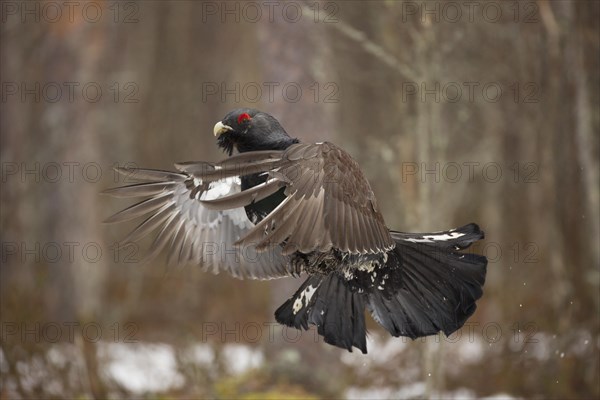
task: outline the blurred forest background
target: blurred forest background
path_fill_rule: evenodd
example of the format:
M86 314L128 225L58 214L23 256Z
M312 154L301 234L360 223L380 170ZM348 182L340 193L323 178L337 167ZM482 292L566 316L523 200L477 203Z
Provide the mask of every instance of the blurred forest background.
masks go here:
M475 398L596 398L600 397L599 94L599 1L448 2L428 1L310 2L67 2L3 1L1 40L1 242L1 398L283 398ZM132 247L118 251L114 244L134 226L103 226L102 220L128 203L99 195L102 190L125 183L110 168L127 164L172 170L174 161L221 159L211 129L229 110L245 106L261 109L277 117L290 134L306 141L334 141L356 157L370 180L389 227L406 231L432 231L476 221L486 231L486 239L473 250L489 256L488 278L476 313L457 335L413 341L390 337L370 320L369 355L351 353L323 344L313 333L284 330L274 322L273 312L295 289L302 280L239 281L224 275L201 274L195 266L170 271L162 259L143 267L136 262L146 250Z

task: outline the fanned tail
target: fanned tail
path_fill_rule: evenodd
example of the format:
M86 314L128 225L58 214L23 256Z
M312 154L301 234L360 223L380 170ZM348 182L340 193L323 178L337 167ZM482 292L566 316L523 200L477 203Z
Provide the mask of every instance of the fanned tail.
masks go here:
M391 231L392 237L396 242L396 248L388 253L388 259L382 272L390 281L384 290L372 290L368 296L367 307L375 320L394 336L406 336L414 338L435 334L442 330L447 336L459 329L474 312L476 308L475 302L483 295L482 287L485 281L487 260L484 256L459 252L485 236L476 224L470 224L459 228L443 232L414 234Z
M352 266L346 273L337 271L327 275L313 275L304 282L295 294L275 312L277 322L299 329L309 329L309 324L316 325L319 333L327 343L352 351L353 346L366 353L366 331L364 315L365 306L370 312L374 319L394 336L405 336L415 338L436 334L441 331L448 335L460 328L476 309L476 302L481 296L486 273L487 259L483 256L460 252L485 236L476 224L471 224L445 232L411 234L391 231L391 235L397 246L387 253L382 262L369 262Z
M348 283L344 278L336 273L332 273L326 276L318 275L311 276L303 283L295 294L275 311L276 320L280 323L291 327L309 329L309 324L316 325L319 334L324 337L324 342L352 351L352 346L356 347L366 354L366 329L364 313L365 305L365 295L349 289Z

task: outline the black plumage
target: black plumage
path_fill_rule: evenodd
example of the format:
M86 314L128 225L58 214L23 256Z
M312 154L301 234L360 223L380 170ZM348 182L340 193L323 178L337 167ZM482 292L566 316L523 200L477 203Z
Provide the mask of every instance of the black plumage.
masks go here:
M441 331L448 335L460 328L474 312L484 284L487 261L485 257L460 251L483 238L483 233L475 223L444 232L414 234L391 231L387 228L373 192L357 163L342 149L330 142L307 144L289 136L277 120L268 114L251 109L239 109L231 112L213 128L217 143L230 157L219 163L191 162L176 164L180 172L148 170L120 170L147 182L120 188L110 189L106 193L122 197L149 197L143 201L109 218L110 223L146 215L146 219L125 239L136 240L157 230L151 258L167 247L171 262L182 263L193 262L216 273L223 269L239 278L269 279L305 273L310 275L294 295L275 312L277 322L301 329L314 325L327 343L350 350L355 347L366 353L365 309L393 336L421 337Z

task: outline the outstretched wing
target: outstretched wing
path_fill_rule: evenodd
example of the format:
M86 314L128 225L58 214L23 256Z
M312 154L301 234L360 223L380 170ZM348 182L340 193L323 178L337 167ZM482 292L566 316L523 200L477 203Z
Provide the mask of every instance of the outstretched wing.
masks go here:
M236 208L225 210L212 210L203 206L201 201L238 194L241 189L240 180L236 177L206 181L194 176L194 170L207 172L216 170L214 165L209 163L180 164L180 173L157 170L120 168L118 172L145 182L106 190L104 193L117 197L136 198L144 197L145 199L108 218L105 222L111 223L124 221L144 216L146 217L121 243L134 242L152 233L156 235L145 261L156 257L163 249L167 248L169 262L180 265L190 263L198 264L205 270L215 273L223 270L238 278L269 279L290 275L287 257L282 256L280 246L275 246L258 252L253 245L241 246L233 245L253 229L255 225L250 222L243 208Z
M373 191L356 162L345 151L328 142L315 144L294 144L284 151L247 152L216 165L216 170L199 174L204 179L226 178L258 173L268 174L266 182L247 191L201 202L209 208L224 210L248 205L273 193L284 185L286 198L265 218L247 233L238 243L243 246L254 245L260 250L283 244L283 255L289 255L296 251L307 253L315 251L324 252L333 249L354 254L373 254L388 251L395 246L378 207Z

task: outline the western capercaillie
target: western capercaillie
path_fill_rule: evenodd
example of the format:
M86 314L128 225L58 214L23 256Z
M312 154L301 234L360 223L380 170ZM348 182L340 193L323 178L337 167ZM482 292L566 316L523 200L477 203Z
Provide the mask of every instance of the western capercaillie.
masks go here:
M190 162L175 164L178 172L143 169L119 169L124 173L144 182L105 191L117 197L144 197L142 201L110 217L106 222L116 222L144 216L143 220L123 241L135 241L154 231L155 237L149 259L166 249L170 261L178 264L193 263L215 273L224 270L238 278L269 279L306 273L308 277L295 294L275 311L278 323L306 330L312 323L327 343L350 350L355 347L366 353L365 308L374 319L394 336L422 337L441 331L448 335L460 328L475 310L485 279L487 261L485 257L461 251L485 236L476 224L471 224L441 232L427 233L406 233L389 230L379 210L375 196L357 163L341 148L329 142L307 144L290 137L273 116L253 109L236 109L213 127L217 143L230 157L218 163Z

